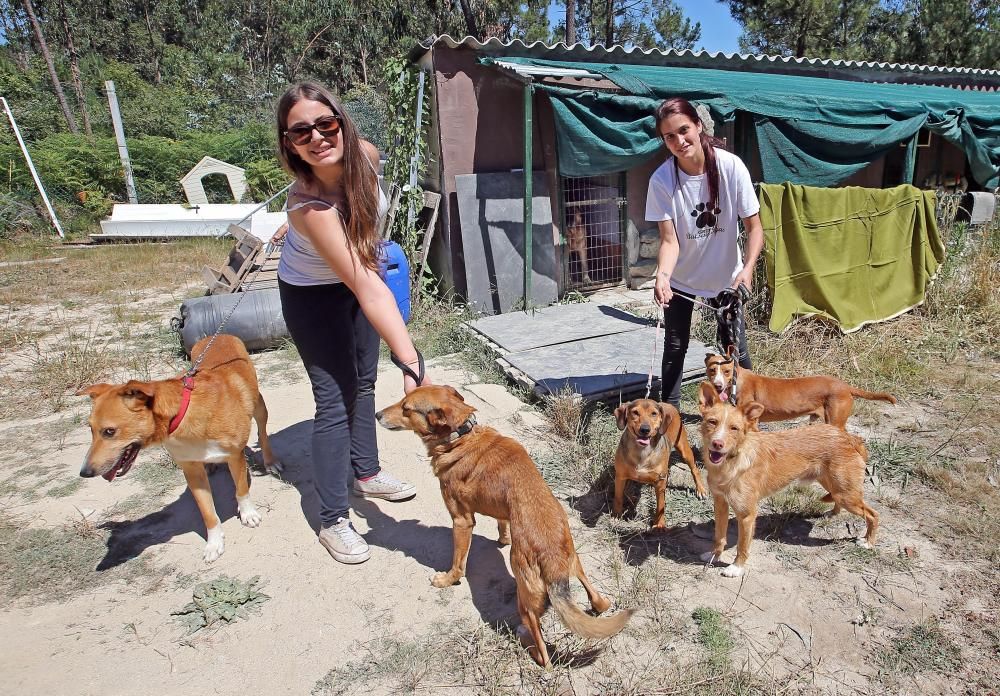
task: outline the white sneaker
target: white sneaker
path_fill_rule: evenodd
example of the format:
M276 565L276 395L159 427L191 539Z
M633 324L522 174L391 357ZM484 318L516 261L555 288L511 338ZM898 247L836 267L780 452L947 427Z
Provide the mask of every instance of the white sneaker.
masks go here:
M378 474L365 481L354 479L353 488L355 494L362 497L379 498L391 501L399 501L411 498L416 495L416 489L414 485L397 479L381 469Z
M335 524L321 529L318 538L320 542L337 561L347 564L354 564L361 563L369 559L370 555L369 547L365 541L355 530L349 519L340 517Z

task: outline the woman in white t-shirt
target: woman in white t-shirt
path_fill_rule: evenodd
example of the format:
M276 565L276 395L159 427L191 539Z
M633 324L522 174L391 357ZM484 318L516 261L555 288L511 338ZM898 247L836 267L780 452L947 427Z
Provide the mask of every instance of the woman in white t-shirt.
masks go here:
M657 132L671 155L651 176L647 196L646 219L658 225L660 237L654 299L663 308L665 332L661 380L661 400L679 407L680 389L684 360L689 342L694 297L715 298L724 290L741 286L751 291L754 266L763 247L763 232L759 217L759 206L747 168L739 158L723 149L723 142L706 133L702 120L693 106L684 98L671 98L660 104L655 113ZM749 369L751 365L740 315L738 335L739 365ZM742 258L738 240L738 220L743 220L747 240L746 259Z

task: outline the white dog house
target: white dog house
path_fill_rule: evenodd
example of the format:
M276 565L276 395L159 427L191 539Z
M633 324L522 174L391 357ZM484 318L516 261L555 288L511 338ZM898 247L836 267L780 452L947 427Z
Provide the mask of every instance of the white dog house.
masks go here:
M228 180L235 202L239 203L246 192L247 187L244 169L234 165L206 156L193 167L180 181L190 205L203 205L208 204L208 199L202 183L203 177L213 174L223 174Z

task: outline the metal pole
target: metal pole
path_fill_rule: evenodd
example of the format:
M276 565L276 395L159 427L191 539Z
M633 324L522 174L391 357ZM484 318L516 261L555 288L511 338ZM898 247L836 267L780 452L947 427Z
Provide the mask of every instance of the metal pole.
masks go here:
M532 112L533 102L533 84L529 79L524 86L524 206L523 210L524 240L524 283L523 308L525 312L531 308L532 289L531 285L533 234L533 213L532 209L533 189L533 116Z
M0 97L2 103L28 167L37 188L42 198L54 227L61 238L65 238L63 231L36 171L13 115L8 103L4 97Z
M419 151L421 135L423 103L425 79L425 73L421 69L418 74L418 84L416 114L415 122L416 126L414 138L414 147L410 162L409 179L409 185L411 190L416 186L417 180L417 165L419 157ZM416 215L411 197L408 202L407 221L408 225L408 229L412 229Z
M110 110L119 153L124 171L128 198L130 203L137 204L138 200L134 182L133 175L123 129L118 102L113 81L109 80L104 83L107 91Z

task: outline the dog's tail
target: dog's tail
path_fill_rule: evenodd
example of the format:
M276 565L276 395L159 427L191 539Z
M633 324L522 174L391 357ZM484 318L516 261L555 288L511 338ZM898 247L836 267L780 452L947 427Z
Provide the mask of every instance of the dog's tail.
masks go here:
M894 405L897 403L896 397L890 394L882 392L871 392L851 386L850 391L854 397L858 397L869 400L878 400L890 403Z
M566 627L572 632L585 638L598 639L604 639L615 635L623 629L631 617L633 610L625 610L608 617L597 617L586 614L571 598L569 583L568 579L563 578L549 585L547 590L550 601Z

